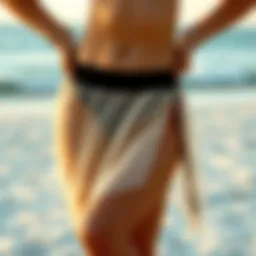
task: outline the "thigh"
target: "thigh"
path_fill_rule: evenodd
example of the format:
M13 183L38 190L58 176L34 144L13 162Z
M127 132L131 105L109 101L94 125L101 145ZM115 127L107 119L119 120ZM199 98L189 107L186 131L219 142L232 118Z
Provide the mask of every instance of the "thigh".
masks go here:
M55 121L56 156L59 167L59 175L63 185L63 191L66 198L70 214L73 222L78 221L79 217L85 208L88 195L93 186L93 182L97 174L97 167L104 152L105 143L104 137L101 132L98 125L91 112L91 110L76 94L76 88L71 84L66 83L62 87L59 95L57 99L57 111Z
M175 108L171 107L164 123L163 130L157 149L154 164L146 171L139 168L146 165L141 165L141 161L145 160L148 156L143 154L150 146L150 144L139 144L138 139L139 150L135 153L131 159L134 165L129 165L129 161L123 161L124 165L128 163L128 168L133 168L128 170L122 170L120 176L116 175L113 179L103 179L101 183L96 184L90 201L88 210L85 214L85 219L100 229L115 231L119 233L125 234L129 233L131 237L142 227L151 222L152 233L155 233L159 226L158 223L161 216L164 205L166 195L169 187L170 175L177 163L177 142L174 138L177 126L174 124L175 116ZM111 227L115 224L115 230ZM139 173L144 172L143 176ZM114 165L111 170L114 171Z
M61 87L61 89L56 101L57 105L57 109L55 119L55 137L56 147L57 159L62 171L64 171L68 178L73 174L75 167L76 161L80 146L80 140L82 132L82 128L87 115L85 110L82 106L80 101L76 98L72 89L72 84L64 83Z
M170 124L169 131L171 131L171 135L173 148L172 160L170 162L170 167L168 175L170 179L166 179L170 182L167 186L166 192L162 194L164 195L159 197L159 200L155 202L155 204L141 220L136 226L132 234L132 238L134 242L135 242L145 255L154 255L155 243L157 242L157 238L160 232L163 218L165 213L166 205L170 203L165 200L170 197L168 194L172 185L172 179L178 169L178 166L183 158L182 149L182 142L181 121L180 123L181 115L181 110L178 104L173 109L173 114L171 118Z
M165 204L162 200L161 202L157 203L147 214L144 218L142 218L138 224L135 227L131 233L131 239L135 246L140 249L141 255L155 255L156 245L158 239L157 239L160 234L161 227L165 208Z

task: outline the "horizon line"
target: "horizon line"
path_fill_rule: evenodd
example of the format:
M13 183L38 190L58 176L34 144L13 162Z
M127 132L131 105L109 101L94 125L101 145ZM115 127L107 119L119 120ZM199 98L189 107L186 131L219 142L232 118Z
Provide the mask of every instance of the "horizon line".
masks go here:
M0 27L6 26L19 27L26 27L23 23L15 21L0 21ZM236 28L247 28L256 29L256 24L248 23L239 23L229 29ZM72 26L70 27L77 26L84 26L86 29L86 25L88 25L83 23L83 22L71 22L67 23L64 23L68 26ZM178 27L189 27L190 23L186 22L185 22Z

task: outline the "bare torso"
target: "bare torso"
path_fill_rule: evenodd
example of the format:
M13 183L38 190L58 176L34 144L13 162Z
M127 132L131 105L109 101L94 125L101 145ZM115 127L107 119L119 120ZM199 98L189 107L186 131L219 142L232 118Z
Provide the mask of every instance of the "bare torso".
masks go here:
M173 37L175 32L178 9L177 0L94 0L89 18L88 25L86 29L86 35L81 45L79 53L79 58L80 62L93 64L106 69L119 70L146 70L166 68L170 65L170 60Z

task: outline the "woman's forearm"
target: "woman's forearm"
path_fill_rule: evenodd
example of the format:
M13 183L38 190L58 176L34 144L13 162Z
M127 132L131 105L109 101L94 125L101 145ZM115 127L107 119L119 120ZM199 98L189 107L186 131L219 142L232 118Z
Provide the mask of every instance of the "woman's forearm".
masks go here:
M13 14L22 22L34 29L45 37L58 48L61 49L66 42L68 34L65 28L56 20L50 15L40 3L40 1L32 0L0 0L1 5L2 4Z
M223 0L223 3L214 10L206 17L188 31L185 36L185 41L189 48L193 49L198 48L201 44L222 32L229 27L238 21L251 10L255 6L256 0Z

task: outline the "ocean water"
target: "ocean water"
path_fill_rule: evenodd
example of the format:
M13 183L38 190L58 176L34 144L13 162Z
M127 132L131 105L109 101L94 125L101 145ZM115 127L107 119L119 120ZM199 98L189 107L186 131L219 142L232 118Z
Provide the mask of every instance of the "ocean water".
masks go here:
M55 91L61 80L61 73L58 61L58 56L49 43L33 32L22 27L12 26L2 26L0 28L0 82L14 85L30 91ZM236 85L247 84L251 85L256 84L256 29L252 28L238 28L228 31L204 46L196 52L193 62L193 68L189 74L183 80L191 87L200 85L202 87L223 85L223 84L232 86ZM81 28L74 27L73 30L75 36L79 38L81 35Z
M185 214L185 203L181 187L182 183L178 176L170 193L169 205L166 210L163 229L159 242L159 256L256 256L256 176L255 172L256 160L256 34L255 29L234 29L224 34L217 39L201 48L196 54L194 61L194 68L184 80L191 89L199 86L201 90L188 90L186 96L189 114L188 125L194 160L199 181L203 209L202 227L196 231L191 228ZM55 105L52 96L61 80L61 73L58 63L58 57L50 45L41 38L30 31L20 27L0 26L0 88L14 88L12 94L0 99L0 252L0 256L78 256L82 254L69 225L64 201L62 197L56 173L56 164L54 159L52 125ZM22 98L14 95L19 89L38 94ZM39 91L49 94L43 98L38 96ZM79 35L81 30L74 27L74 34ZM228 90L221 89L223 85L228 86ZM212 90L202 90L208 87Z
M201 224L198 229L193 229L185 214L186 204L182 187L182 179L178 176L171 187L158 248L158 256L256 256L255 244L256 240L256 175L255 171L256 161L256 95L241 100L237 97L231 97L227 99L204 101L197 101L198 96L202 99L203 95L187 95L189 116L188 123L197 176L198 176L202 207L202 215ZM0 220L0 256L81 256L82 252L73 234L69 221L57 174L53 148L53 122L55 106L53 99L34 99L9 98L0 101Z

